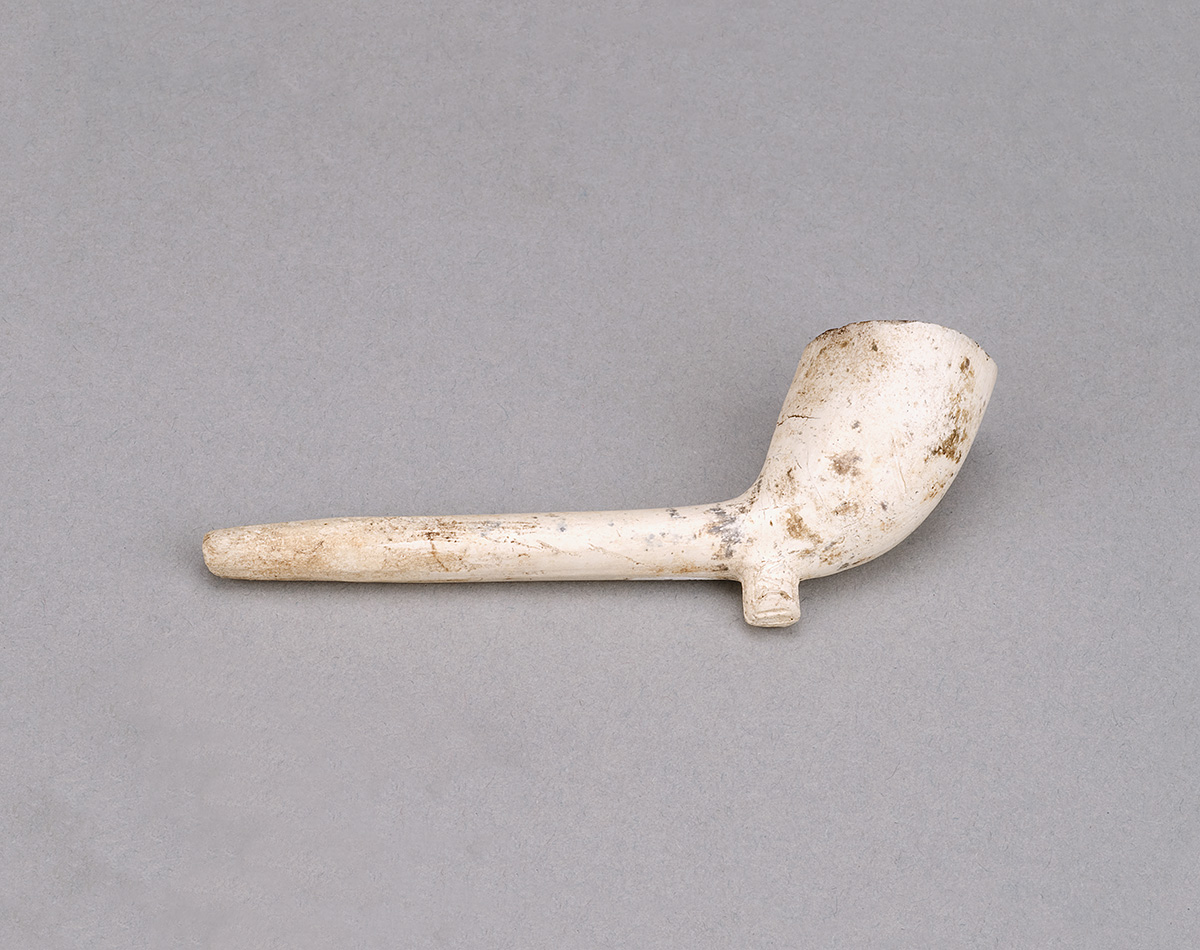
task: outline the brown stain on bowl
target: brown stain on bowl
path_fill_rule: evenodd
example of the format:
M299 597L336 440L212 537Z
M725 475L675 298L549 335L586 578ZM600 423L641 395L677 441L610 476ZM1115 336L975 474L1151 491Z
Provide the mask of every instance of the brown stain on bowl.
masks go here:
M794 509L788 511L785 526L788 536L794 539L810 542L814 546L822 542L821 536L807 526L798 512Z
M862 461L862 456L854 450L849 450L829 457L831 467L837 475L845 477L858 477L862 474L857 463Z

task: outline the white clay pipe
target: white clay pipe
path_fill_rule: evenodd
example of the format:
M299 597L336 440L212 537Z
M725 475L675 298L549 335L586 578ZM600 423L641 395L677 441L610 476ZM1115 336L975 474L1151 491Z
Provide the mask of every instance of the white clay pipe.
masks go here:
M216 530L203 539L206 566L217 576L242 579L377 582L446 582L535 580L730 579L742 582L745 620L756 626L783 627L799 620L798 582L861 565L894 547L928 516L957 474L977 432L996 378L996 366L979 345L955 330L920 322L870 321L824 332L806 348L780 414L761 474L746 492L724 503L643 510L466 516L332 518Z

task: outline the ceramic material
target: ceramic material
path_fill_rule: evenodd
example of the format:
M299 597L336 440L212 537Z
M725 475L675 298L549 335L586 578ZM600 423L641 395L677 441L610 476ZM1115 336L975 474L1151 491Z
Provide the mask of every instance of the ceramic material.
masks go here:
M722 503L645 510L438 517L337 518L225 529L209 533L202 544L206 563L215 575L242 579L418 582L616 579L732 579L742 582L745 619L756 626L787 627L799 618L798 583L866 563L899 543L932 511L959 471L980 425L996 376L996 365L977 344L955 330L920 322L871 321L824 332L805 349L778 421L762 472L747 492Z

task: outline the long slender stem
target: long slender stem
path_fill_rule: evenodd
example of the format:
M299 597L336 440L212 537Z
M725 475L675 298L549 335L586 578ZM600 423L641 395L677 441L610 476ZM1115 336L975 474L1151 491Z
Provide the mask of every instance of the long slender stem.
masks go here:
M720 505L645 510L438 517L337 518L233 528L211 532L204 540L205 563L218 576L248 579L421 582L666 578L726 578L735 576L729 546L720 529L729 523Z

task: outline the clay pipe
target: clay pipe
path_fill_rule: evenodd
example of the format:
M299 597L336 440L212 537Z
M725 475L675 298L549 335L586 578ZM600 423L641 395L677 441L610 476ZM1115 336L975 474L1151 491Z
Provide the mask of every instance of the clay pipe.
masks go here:
M735 579L742 583L745 619L755 626L783 627L799 619L798 582L861 565L894 547L927 517L955 478L978 430L996 377L996 365L977 344L956 331L924 322L870 321L827 331L806 347L780 415L761 474L746 492L727 502L646 510L440 517L334 518L224 529L209 533L202 544L206 563L215 575L241 579L417 582L619 579Z

